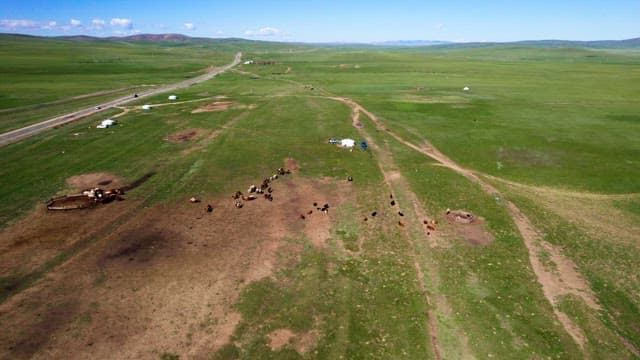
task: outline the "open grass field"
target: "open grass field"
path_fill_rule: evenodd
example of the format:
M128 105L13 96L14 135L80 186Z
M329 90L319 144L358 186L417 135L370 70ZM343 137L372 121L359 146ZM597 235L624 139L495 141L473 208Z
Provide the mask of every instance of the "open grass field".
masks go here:
M155 105L147 112L134 103L0 148L0 327L0 358L75 358L334 359L631 359L640 357L640 188L636 179L640 176L639 55L634 51L500 47L472 49L416 49L318 48L238 43L200 48L194 44L182 48L165 44L71 43L86 52L126 58L153 65L157 76L167 83L210 65L226 63L240 49L244 60L273 61L270 65L241 65L209 81L178 92L178 101L168 103L164 94L144 101ZM54 87L25 67L6 70L15 80L17 98L0 100L3 109L65 99L82 94L121 88L118 77L127 77L126 87L146 84L152 77L121 63L100 88L69 64L68 42L46 44L60 52L50 60L61 77L70 77L69 87L46 97L28 89ZM97 186L106 188L131 185L123 200L82 210L47 212L44 202L51 197ZM271 176L281 166L292 171L270 182L272 202L260 196L237 209L231 195ZM368 151L342 149L326 143L330 136L368 142ZM4 40L3 49L29 47L29 39ZM94 126L105 117L117 117L118 126L100 130Z

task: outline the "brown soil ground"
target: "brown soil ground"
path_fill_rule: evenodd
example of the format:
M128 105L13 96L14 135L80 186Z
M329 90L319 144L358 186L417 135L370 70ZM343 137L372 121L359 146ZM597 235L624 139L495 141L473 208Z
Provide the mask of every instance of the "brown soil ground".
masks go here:
M178 132L167 136L164 140L172 142L184 142L191 141L196 137L205 131L201 129L190 129L184 131Z
M2 274L14 272L30 263L41 264L74 239L96 238L68 261L50 271L30 288L0 304L0 358L135 359L156 359L164 352L177 354L184 358L206 358L214 351L228 342L241 317L233 308L243 287L252 281L270 276L278 267L294 265L303 246L289 241L303 234L319 246L327 240L314 237L316 233L329 237L329 228L336 213L323 214L315 212L302 221L300 214L311 209L313 202L329 203L333 210L350 195L350 184L328 180L312 181L288 175L272 182L274 200L270 202L261 198L248 202L239 210L229 195L219 198L203 198L201 203L191 204L188 199L176 206L163 205L142 209L128 200L88 211L51 213L39 208L24 222L3 231L1 240ZM314 346L317 334L297 334L293 346L303 352ZM118 217L122 220L100 229L106 220ZM203 207L210 203L214 210L209 214Z
M453 226L455 233L463 238L473 245L482 246L488 245L493 242L494 238L493 234L485 230L485 222L483 218L475 216L475 215L469 212L461 210L454 210L445 214L448 223Z
M92 173L74 176L67 179L67 184L73 189L78 191L91 188L100 187L106 189L115 188L119 188L123 186L122 180L116 176L112 174L104 172L99 172L97 173Z
M255 104L245 105L230 101L216 101L214 102L193 110L191 113L213 112L220 111L224 111L230 109L244 109L253 110L256 106Z
M210 104L205 105L199 108L192 111L192 113L210 112L213 111L223 111L228 109L233 105L236 103L229 101L217 101Z
M298 171L299 169L298 165L295 159L289 158L287 158L285 162L286 162L286 168L292 171L293 172Z
M268 334L269 345L272 350L276 351L290 344L297 352L302 354L316 346L318 338L318 334L314 331L298 334L288 329L278 329Z

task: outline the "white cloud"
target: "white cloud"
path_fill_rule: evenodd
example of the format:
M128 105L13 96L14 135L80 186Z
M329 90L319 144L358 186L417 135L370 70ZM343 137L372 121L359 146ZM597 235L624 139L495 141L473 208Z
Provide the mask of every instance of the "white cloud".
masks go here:
M73 27L80 27L82 24L83 23L79 20L75 19L71 19L70 21L70 25Z
M110 22L111 26L119 27L127 29L131 29L133 25L132 20L127 18L112 18Z
M34 21L25 19L0 19L0 28L9 29L35 29L39 27L38 23Z
M258 37L265 37L283 35L283 34L279 29L270 27L265 27L258 30L248 30L243 33L247 36Z
M105 20L97 18L92 20L92 25L95 29L99 30L103 29L106 23Z
M195 25L192 23L184 23L184 26L186 30L193 30L195 29Z

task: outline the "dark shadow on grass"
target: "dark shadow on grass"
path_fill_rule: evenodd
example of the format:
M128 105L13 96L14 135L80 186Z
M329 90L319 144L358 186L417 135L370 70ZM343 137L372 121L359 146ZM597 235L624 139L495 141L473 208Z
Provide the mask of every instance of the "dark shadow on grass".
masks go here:
M123 191L129 191L134 189L140 186L150 179L154 174L155 176L155 172L149 172L141 177L130 184L122 188Z

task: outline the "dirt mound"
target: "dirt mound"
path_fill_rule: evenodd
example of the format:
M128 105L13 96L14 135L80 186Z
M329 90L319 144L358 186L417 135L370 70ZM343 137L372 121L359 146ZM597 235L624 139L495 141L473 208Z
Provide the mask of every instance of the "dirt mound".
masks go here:
M122 183L121 179L114 175L109 173L103 172L96 173L92 173L74 176L67 179L66 183L76 190L80 190L98 187L107 188L117 188L122 187Z
M224 111L228 109L232 106L237 104L231 101L215 101L215 102L205 105L199 108L192 111L192 113L210 112L215 111Z
M172 142L185 142L193 140L194 138L202 132L202 130L198 129L191 129L187 130L172 134L164 138L164 140Z
M466 239L471 245L484 246L490 244L494 239L494 235L485 230L485 223L484 219L473 214L473 213L462 210L447 210L445 215L448 223L452 225L456 234Z
M299 169L298 165L295 159L291 158L287 158L285 162L286 162L286 167L293 172L298 171Z

